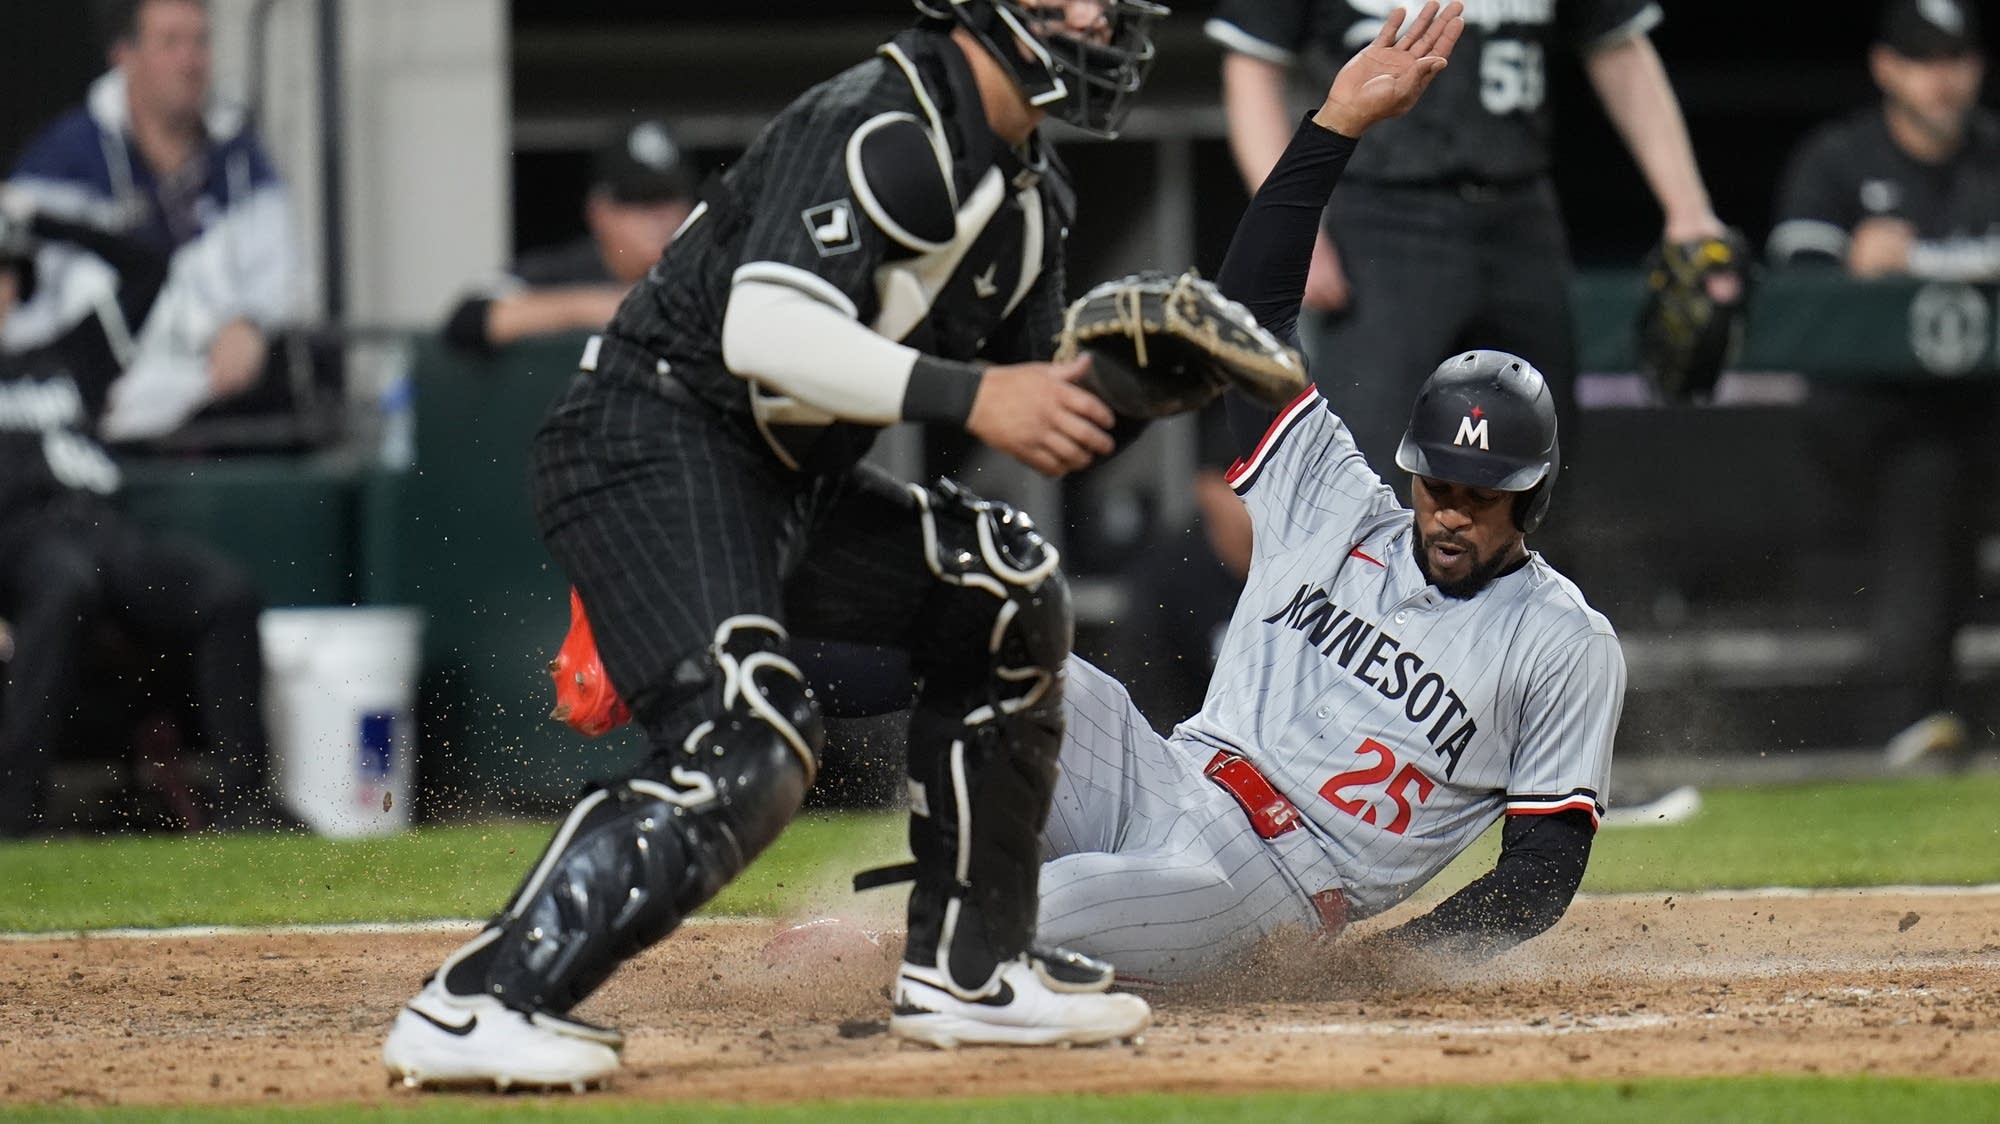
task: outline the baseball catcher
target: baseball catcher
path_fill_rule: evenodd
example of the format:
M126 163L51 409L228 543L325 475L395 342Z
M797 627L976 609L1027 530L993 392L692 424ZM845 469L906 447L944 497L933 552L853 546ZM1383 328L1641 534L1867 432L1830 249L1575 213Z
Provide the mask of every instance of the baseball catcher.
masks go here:
M859 462L880 428L902 420L956 428L1045 474L1061 476L1113 451L1114 414L1079 384L1089 360L1051 361L1064 310L1062 232L1072 225L1074 189L1037 127L1049 114L1102 135L1114 133L1152 63L1151 25L1165 10L1144 0L919 0L920 24L785 108L716 184L598 338L533 442L533 503L546 545L572 581L600 663L568 661L577 720L615 723L621 701L649 740L648 757L589 786L513 896L480 934L450 956L397 1017L382 1053L390 1074L411 1085L589 1087L616 1070L622 1038L573 1012L622 962L673 932L745 868L790 823L814 778L822 742L821 706L791 656L794 636L901 651L912 673L908 755L913 863L906 951L893 988L892 1035L930 1045L1095 1043L1135 1036L1151 1019L1144 1000L1112 991L1111 967L1049 946L1035 934L1039 831L1052 795L1073 621L1057 553L1023 514L947 483L907 484Z
M1663 241L1649 253L1645 265L1647 292L1638 323L1640 367L1666 401L1685 402L1711 395L1723 367L1733 360L1740 348L1749 293L1750 252L1740 233L1731 229L1722 236L1681 243Z

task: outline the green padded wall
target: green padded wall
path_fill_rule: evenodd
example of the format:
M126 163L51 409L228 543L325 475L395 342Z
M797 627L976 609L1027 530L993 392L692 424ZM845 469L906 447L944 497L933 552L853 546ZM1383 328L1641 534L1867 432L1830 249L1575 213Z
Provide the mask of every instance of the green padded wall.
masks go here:
M575 371L582 338L566 337L517 345L491 361L463 356L435 339L419 342L415 358L416 462L397 484L378 483L370 495L359 553L369 561L366 601L420 604L428 613L421 712L422 775L425 788L444 803L434 811L446 815L489 809L544 810L567 799L588 777L615 772L639 750L631 730L591 742L548 718L552 688L545 669L567 627L566 582L544 553L528 507L528 445L550 402Z
M270 606L351 604L359 594L354 547L359 507L357 472L330 460L257 459L198 462L151 461L125 465L124 508L143 524L200 539L236 557L252 573Z

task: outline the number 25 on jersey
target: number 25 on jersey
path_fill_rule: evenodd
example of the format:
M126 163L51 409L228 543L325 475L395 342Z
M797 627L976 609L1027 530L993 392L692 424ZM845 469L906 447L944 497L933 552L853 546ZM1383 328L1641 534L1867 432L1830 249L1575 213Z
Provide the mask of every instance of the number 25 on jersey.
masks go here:
M1378 825L1377 798L1364 792L1351 796L1341 794L1344 789L1366 790L1387 781L1385 792L1396 810L1382 830L1398 835L1405 833L1413 816L1413 803L1420 806L1435 790L1435 782L1419 770L1414 763L1399 763L1393 751L1381 742L1369 737L1363 741L1357 752L1365 758L1374 757L1374 763L1334 775L1319 790L1319 794L1338 809L1371 825Z

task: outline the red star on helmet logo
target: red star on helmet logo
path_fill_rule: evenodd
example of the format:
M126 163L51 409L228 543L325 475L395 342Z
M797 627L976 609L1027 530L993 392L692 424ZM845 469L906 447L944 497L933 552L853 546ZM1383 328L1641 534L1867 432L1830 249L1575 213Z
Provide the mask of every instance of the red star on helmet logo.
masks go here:
M1476 420L1480 419L1483 415L1484 411L1481 407L1475 405L1470 412L1470 416Z

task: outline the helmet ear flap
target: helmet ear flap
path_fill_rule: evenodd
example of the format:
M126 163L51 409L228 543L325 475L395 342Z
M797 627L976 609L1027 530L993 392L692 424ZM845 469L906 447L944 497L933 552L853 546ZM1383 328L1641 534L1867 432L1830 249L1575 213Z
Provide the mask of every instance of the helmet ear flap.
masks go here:
M1532 488L1516 495L1513 511L1513 520L1517 528L1525 534L1537 530L1546 517L1552 497L1552 488L1560 472L1561 460L1561 449L1559 439L1550 449L1549 469L1545 477Z
M1523 534L1536 531L1545 516L1548 503L1546 481L1527 491L1516 494L1512 514L1514 524Z

